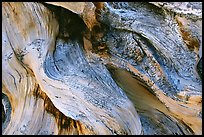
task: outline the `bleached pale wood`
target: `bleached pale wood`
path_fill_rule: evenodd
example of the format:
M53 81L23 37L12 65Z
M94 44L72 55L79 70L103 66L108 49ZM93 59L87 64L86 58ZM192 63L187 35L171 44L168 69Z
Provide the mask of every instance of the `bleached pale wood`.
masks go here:
M44 110L41 101L38 99L36 105L32 95L37 83L39 87L45 93L57 109L66 116L79 121L85 126L81 134L141 134L141 124L139 118L133 105L128 98L124 95L120 89L115 89L111 86L115 85L108 82L113 82L114 81L106 81L100 78L97 72L94 71L86 60L78 43L69 41L68 44L61 40L55 40L58 33L58 24L53 15L42 4L34 3L4 3L2 8L3 12L2 32L3 38L3 63L5 68L3 70L3 83L4 87L3 92L8 95L11 102L12 110L10 123L3 132L3 134L58 134L56 127L56 121L53 121L53 116L46 113L43 119L42 116ZM57 71L53 63L53 50L58 47L63 48L56 57L66 61L68 66L64 66L66 64L60 64L67 68L67 70L63 70L68 74L66 76ZM62 55L64 52L70 52L69 59ZM82 74L80 68L83 69L88 73L86 74ZM73 64L71 63L72 59L77 62ZM102 70L106 75L107 71ZM74 52L71 54L70 49ZM63 47L58 46L63 44Z
M66 2L46 2L49 4L62 7L75 13L81 17L89 30L84 34L82 41L74 40L68 37L64 40L58 36L59 32L59 23L51 11L42 4L38 3L16 2L2 2L2 91L10 100L3 98L4 106L8 104L8 100L11 104L11 115L9 109L5 113L10 116L3 125L3 134L132 134L136 135L141 134L202 134L202 83L197 71L196 72L197 63L202 56L202 42L201 38L202 34L200 27L202 27L202 15L199 8L195 9L186 9L188 3L180 3L181 9L178 8L178 3L128 3L124 2L114 3L110 2L102 4L103 8L100 7L100 15L96 15L95 12L97 3L87 2L70 3ZM100 28L99 22L107 25L104 32L97 32L92 28L96 25Z

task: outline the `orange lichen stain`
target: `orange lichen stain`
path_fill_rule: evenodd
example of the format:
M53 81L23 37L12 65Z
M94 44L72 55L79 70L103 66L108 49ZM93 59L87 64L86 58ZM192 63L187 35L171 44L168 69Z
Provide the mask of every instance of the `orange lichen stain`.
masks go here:
M86 129L84 125L79 121L73 119L66 116L56 108L52 102L46 94L40 89L39 85L36 84L35 89L33 93L34 97L36 97L36 101L38 98L42 98L44 101L44 107L46 111L54 116L56 120L56 122L58 126L58 134L61 135L75 134L76 135L81 134L85 134L85 132L89 132L89 129Z
M20 12L21 10L19 9L22 9L22 4L17 2L17 3L12 2L8 2L7 5L4 5L8 7L6 8L9 8L11 17L13 18L10 18L14 20L12 21L17 24L20 24L23 20L20 19L20 17L22 13Z
M35 28L35 24L34 21L31 20L28 24L28 29L33 30L31 29Z
M180 33L182 37L183 40L187 46L189 50L193 51L194 50L196 52L198 52L199 48L200 44L199 46L199 42L198 39L194 36L192 34L188 26L189 22L188 20L183 17L178 17L180 16L176 15L175 18L178 24Z
M200 96L191 96L188 101L191 102L197 102L199 104L203 103L202 102L202 97Z
M152 85L151 89L158 89L151 92L155 92L155 96L151 95L151 96L147 94L148 93L144 91L148 89L145 89L141 88L138 90L143 92L141 93L137 92L136 94L132 94L133 90L132 92L130 92L134 98L136 98L136 96L140 96L139 97L138 99L133 99L137 101L139 100L143 100L136 103L140 103L142 107L141 109L145 109L145 107L152 109L157 109L166 114L176 118L176 119L181 120L192 129L195 134L198 135L202 134L202 119L198 117L198 113L200 112L202 107L200 103L201 101L202 103L202 97L198 96L191 96L186 103L174 100L171 98L165 95L156 85L152 84L150 84L151 82L148 77L144 76L143 76L142 80L148 85ZM119 80L121 81L123 80L126 86L124 89L132 90L134 89L138 89L139 86L134 87L135 84L136 86L136 81L131 83L130 82L132 78L129 76L130 74L123 75L122 71L119 71L121 72L116 74L120 75ZM133 72L138 75L141 73L131 65L129 64L128 64L129 69ZM143 102L143 106L141 103Z
M201 135L202 133L202 119L198 117L197 118L197 113L200 111L196 111L184 103L182 102L176 101L164 95L161 91L157 91L156 93L158 98L168 107L170 112L171 112L171 115L177 118L182 120L185 123L193 130L196 135ZM193 107L195 105L194 103Z
M97 10L103 9L104 7L104 2L93 2L93 3L95 6Z
M185 104L184 105L191 107L193 107L195 109L201 109L202 103L202 96L198 95L187 96L185 93L189 92L187 91L182 91L184 92L180 92L177 96L179 99L183 100Z
M25 12L27 13L22 12L22 9L26 8L25 7L25 5L23 3L19 2L7 2L9 3L4 3L4 7L2 7L9 11L7 14L9 14L9 19L10 21L8 22L13 22L11 23L15 24L15 29L19 29L18 30L22 35L26 40L28 36L29 38L29 32L33 31L35 29L36 23L31 17L32 17L32 13L30 12Z
M106 44L105 43L101 43L95 47L93 51L99 55L101 59L102 58L108 58L111 56L108 54L108 50L109 50Z
M96 25L101 24L97 21L95 11L96 7L93 8L92 6L94 6L92 4L94 3L91 4L87 2L82 15L82 18L84 22L90 31L92 31L93 27Z
M84 46L85 51L91 51L92 49L92 44L89 40L84 37L83 36Z

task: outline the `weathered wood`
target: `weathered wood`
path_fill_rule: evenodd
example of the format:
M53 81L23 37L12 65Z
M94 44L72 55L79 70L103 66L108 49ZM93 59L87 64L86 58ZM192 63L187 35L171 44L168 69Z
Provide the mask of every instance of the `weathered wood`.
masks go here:
M178 3L154 3L108 2L80 2L76 3L60 2L32 3L22 2L2 2L2 9L2 92L4 93L2 97L4 109L2 115L4 119L2 129L3 134L114 134L193 134L202 134L202 83L201 76L202 41L201 37L202 17L200 11L199 3L190 3L193 8L189 9L188 3L179 3L184 6L179 10Z

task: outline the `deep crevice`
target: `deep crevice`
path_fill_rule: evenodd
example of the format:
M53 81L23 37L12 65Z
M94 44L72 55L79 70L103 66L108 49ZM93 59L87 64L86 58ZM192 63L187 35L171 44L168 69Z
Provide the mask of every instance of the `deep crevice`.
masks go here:
M3 132L5 128L6 128L9 123L11 117L11 113L12 109L10 101L7 95L3 93L2 94L2 132Z
M58 37L61 38L63 38L65 40L69 39L76 40L82 40L82 34L87 28L83 20L78 15L74 13L69 10L62 7L51 5L52 4L43 3L43 5L49 9L51 11L52 11L56 18L59 24L59 33Z
M150 87L149 87L137 77L134 77L134 75L127 71L122 69L116 68L113 66L108 65L106 66L109 71L111 75L111 76L116 83L124 92L127 96L133 103L139 115L143 117L146 117L146 119L140 119L145 129L151 130L152 134L154 132L157 134L170 134L170 132L169 131L173 132L171 134L175 133L182 134L193 134L193 132L192 131L188 131L189 129L185 123L181 126L184 128L179 128L176 126L172 126L171 122L175 123L173 125L177 124L177 121L171 120L170 115L171 117L171 113L165 105L164 103L159 100L153 92ZM157 122L164 122L159 124L162 124L157 126L159 127L154 127L155 123L159 123ZM159 117L156 116L158 116L157 112L161 112ZM155 122L152 122L151 119L155 119ZM154 131L154 130L158 130L159 131ZM148 128L146 127L148 124ZM145 130L145 134L147 133Z

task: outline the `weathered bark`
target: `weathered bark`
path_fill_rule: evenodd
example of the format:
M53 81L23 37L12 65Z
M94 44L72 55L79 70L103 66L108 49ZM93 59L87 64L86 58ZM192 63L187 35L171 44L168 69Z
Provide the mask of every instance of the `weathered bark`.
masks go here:
M2 106L2 134L135 134L202 134L202 85L201 81L202 69L202 34L201 30L202 22L201 3L149 3L113 2L103 3L81 2L75 3L61 2L34 3L20 2L16 3L4 2L2 6L2 89Z

